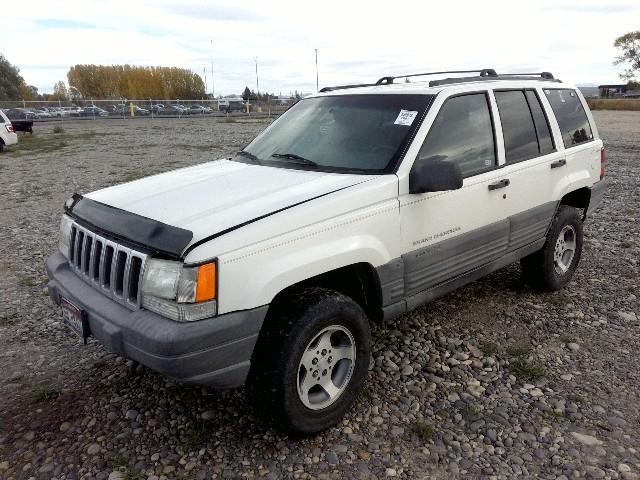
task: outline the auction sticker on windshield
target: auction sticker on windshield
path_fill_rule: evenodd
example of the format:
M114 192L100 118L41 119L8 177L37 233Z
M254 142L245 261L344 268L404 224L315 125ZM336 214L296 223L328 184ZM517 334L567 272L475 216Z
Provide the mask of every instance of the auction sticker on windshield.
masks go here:
M399 114L394 123L394 124L399 125L410 126L413 122L418 113L417 111L401 110Z

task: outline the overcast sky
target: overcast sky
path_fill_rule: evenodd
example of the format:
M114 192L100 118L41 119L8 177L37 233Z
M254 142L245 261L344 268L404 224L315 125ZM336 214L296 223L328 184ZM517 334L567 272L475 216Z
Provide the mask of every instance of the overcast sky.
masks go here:
M320 86L371 81L385 75L434 70L492 67L501 72L549 70L557 77L573 83L618 83L621 68L611 65L616 52L612 45L616 36L640 28L640 1L581 0L519 1L472 1L454 0L441 2L413 1L364 2L323 0L318 2L244 0L240 1L150 0L67 1L28 0L22 7L13 2L4 9L0 37L0 52L19 68L27 83L37 86L41 92L51 92L54 82L65 79L69 67L77 63L181 66L207 77L208 91L211 92L211 63L213 59L215 94L240 93L245 85L256 89L254 57L258 57L259 90L285 94L294 90L315 92L314 48L318 49Z

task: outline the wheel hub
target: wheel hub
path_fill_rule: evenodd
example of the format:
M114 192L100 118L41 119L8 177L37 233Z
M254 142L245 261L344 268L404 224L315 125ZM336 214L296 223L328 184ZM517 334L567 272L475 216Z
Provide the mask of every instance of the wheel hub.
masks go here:
M345 390L351 378L355 364L356 354L355 342L351 333L346 327L339 325L333 325L320 331L307 346L300 361L298 371L298 394L300 399L305 406L313 410L323 409L335 402Z
M554 269L557 274L562 275L568 271L574 258L577 244L576 240L577 236L574 227L571 225L565 225L559 233L555 244L553 256L554 265Z

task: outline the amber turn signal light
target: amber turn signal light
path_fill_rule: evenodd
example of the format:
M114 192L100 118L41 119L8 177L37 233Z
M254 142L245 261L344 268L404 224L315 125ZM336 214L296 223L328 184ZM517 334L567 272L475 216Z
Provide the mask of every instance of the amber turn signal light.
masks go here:
M216 282L217 272L215 263L208 263L198 267L197 282L195 301L197 303L212 300L216 298Z

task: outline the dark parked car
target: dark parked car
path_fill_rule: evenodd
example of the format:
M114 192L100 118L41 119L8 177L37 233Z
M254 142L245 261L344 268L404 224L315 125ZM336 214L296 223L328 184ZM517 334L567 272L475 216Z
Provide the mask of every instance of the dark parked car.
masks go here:
M103 116L107 116L108 112L105 110L101 108L94 105L89 106L82 108L84 109L80 112L80 116L89 117Z
M179 106L175 105L168 105L159 111L160 114L165 115L183 115L185 114L183 109Z
M28 109L22 108L14 108L6 110L5 109L5 113L10 120L32 120L38 118L38 115L34 112Z

